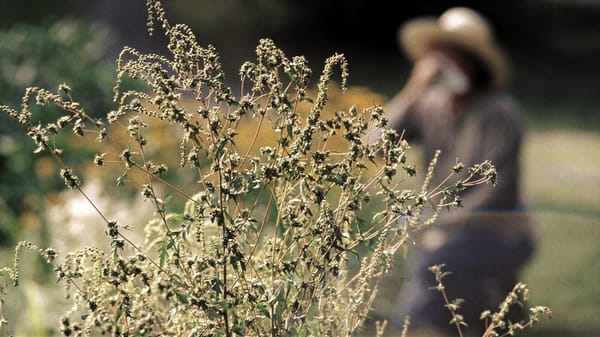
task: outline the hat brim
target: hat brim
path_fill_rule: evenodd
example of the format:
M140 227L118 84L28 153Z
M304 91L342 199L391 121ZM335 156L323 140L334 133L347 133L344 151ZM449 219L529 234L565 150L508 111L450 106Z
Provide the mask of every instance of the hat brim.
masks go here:
M423 57L434 45L442 43L449 43L464 48L472 53L481 60L488 69L494 85L498 87L505 85L509 79L509 67L505 56L501 49L496 45L489 41L483 41L479 39L475 39L460 32L443 30L439 26L435 18L427 18L425 19L414 19L402 26L399 32L399 42L409 58L414 61Z

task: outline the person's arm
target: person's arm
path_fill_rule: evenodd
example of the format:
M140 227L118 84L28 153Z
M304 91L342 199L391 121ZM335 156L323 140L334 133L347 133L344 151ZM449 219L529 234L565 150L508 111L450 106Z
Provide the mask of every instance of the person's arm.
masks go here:
M423 93L438 75L440 65L438 59L433 57L425 57L415 64L408 82L400 92L390 100L384 108L385 117L389 120L386 128L393 129L400 133L405 132L404 136L407 139L413 138L418 127L418 119L415 114L414 106ZM374 143L381 137L382 129L378 128L374 128L368 135L367 140L370 144Z

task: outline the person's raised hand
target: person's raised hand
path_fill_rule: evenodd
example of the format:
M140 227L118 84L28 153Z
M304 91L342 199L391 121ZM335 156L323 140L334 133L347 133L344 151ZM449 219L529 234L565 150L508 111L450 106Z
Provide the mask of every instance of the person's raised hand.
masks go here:
M409 105L413 103L422 93L427 88L435 81L439 74L441 69L441 64L439 58L432 54L430 54L418 60L414 66L409 79L404 89L404 94L403 94L405 102Z

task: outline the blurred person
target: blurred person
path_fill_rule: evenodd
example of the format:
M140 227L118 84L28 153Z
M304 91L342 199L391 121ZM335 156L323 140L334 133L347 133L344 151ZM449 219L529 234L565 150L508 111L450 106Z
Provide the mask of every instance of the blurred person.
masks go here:
M446 10L439 18L416 18L407 22L399 31L399 42L414 64L409 80L385 109L390 127L404 134L405 139L422 143L426 167L438 148L441 152L431 185L436 186L448 176L449 170L460 161L467 167L489 160L496 166L498 175L497 186L483 185L469 188L461 194L465 206L441 214L436 223L419 238L418 251L410 256L407 282L403 287L398 298L397 311L392 316L392 325L400 329L406 315L411 317L410 331L426 328L456 336L456 328L449 324L452 317L439 292L430 289L435 283L434 276L427 268L432 265L445 264L444 270L452 273L443 279L448 297L465 299L458 311L469 325L462 330L467 334L480 334L486 325L479 319L482 311L489 309L493 312L516 283L520 272L534 252L535 240L533 225L521 196L519 180L519 161L523 131L515 105L505 90L509 77L509 69L505 55L494 39L490 25L485 17L470 8L457 7ZM508 314L513 322L524 318L525 309L517 309ZM369 141L374 142L382 132L379 128L370 134Z

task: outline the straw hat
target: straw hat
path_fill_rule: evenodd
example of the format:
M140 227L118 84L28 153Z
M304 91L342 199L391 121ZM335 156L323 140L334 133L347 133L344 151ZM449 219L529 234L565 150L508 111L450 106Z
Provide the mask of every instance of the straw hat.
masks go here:
M447 43L461 47L469 51L479 58L488 69L494 85L499 86L505 85L509 77L509 69L505 55L494 39L492 29L487 19L477 12L471 9L463 7L457 7L446 10L439 18L431 17L426 17L413 19L404 24L399 31L399 41L410 59L416 60L425 55L432 46L438 43Z

